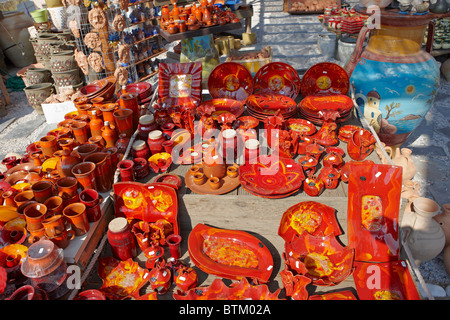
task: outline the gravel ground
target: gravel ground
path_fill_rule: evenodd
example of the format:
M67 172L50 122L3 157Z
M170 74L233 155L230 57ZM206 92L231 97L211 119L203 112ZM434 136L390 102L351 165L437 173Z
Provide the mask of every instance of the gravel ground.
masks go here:
M257 34L257 45L245 49L260 49L268 45L272 47L274 51L273 61L282 61L290 64L300 72L316 63L326 61L317 45L317 38L319 34L327 33L319 23L315 15L302 16L296 15L290 15L282 11L283 2L279 0L258 0L246 2L253 5L254 13L252 20L252 31ZM437 97L433 106L418 129L414 132L403 146L413 149L412 158L417 170L414 180L419 182L420 186L419 195L433 199L441 205L450 202L448 198L449 180L450 131L449 127L450 115L450 83L442 78ZM46 124L44 115L38 115L30 106L23 91L10 93L12 103L7 106L7 115L0 119L0 157L4 158L7 154L14 153L23 154L29 144L36 141L53 127ZM423 278L430 286L434 295L445 299L449 297L450 276L445 271L442 253L435 258L420 265L419 269ZM10 67L9 74L15 74L16 68ZM444 289L448 288L446 298ZM326 60L342 63L333 59ZM169 49L173 46L168 44ZM442 58L437 58L442 62Z

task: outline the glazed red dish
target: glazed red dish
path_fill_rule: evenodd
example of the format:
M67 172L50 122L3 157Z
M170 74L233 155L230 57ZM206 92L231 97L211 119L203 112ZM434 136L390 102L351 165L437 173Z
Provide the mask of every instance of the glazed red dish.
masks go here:
M268 248L258 239L250 234L243 231L221 229L212 227L199 223L192 230L189 235L188 242L188 249L191 260L204 272L229 279L237 279L250 278L255 279L264 283L268 282L273 270L273 259Z
M302 79L301 86L301 92L303 97L306 97L310 95L324 95L347 94L350 86L348 73L342 67L337 64L328 62L320 63L314 65L307 70Z
M228 112L232 114L236 117L240 116L244 113L245 109L244 103L240 101L234 99L224 98L216 98L209 100L202 103L201 106L209 106L214 107L215 111L211 115L216 116L224 112Z
M300 91L301 81L297 72L293 67L286 63L280 62L271 62L261 67L257 72L253 80L254 86L254 93L280 94L296 100L296 98Z
M221 98L233 99L240 101L245 101L249 95L251 95L253 91L253 78L249 70L244 66L235 62L224 62L215 67L208 77L208 89L210 94L214 99Z

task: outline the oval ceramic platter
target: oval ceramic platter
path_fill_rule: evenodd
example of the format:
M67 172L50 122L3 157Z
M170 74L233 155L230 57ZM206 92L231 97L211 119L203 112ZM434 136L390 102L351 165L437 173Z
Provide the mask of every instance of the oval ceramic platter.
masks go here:
M224 62L215 67L208 77L208 90L213 99L220 98L234 99L240 101L245 101L249 95L251 95L253 91L253 78L249 70L244 66L235 62Z
M303 97L306 97L310 95L324 95L347 94L349 89L349 77L346 71L342 67L337 64L328 62L325 62L316 64L309 68L303 76L301 82L301 92Z
M252 235L244 231L221 229L212 227L199 223L192 230L189 235L188 242L188 249L191 260L204 272L228 279L234 279L239 280L245 278L255 279L264 283L268 282L273 270L273 258L268 248L258 239Z
M295 100L300 92L301 80L297 72L293 67L286 63L280 62L271 62L261 67L257 72L253 80L254 88L254 93L280 94L288 97Z

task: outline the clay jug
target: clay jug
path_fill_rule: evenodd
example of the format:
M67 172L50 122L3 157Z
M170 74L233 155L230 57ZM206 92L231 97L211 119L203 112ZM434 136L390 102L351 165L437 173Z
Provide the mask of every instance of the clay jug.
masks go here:
M400 225L404 236L404 239L412 254L417 265L434 258L443 250L446 240L444 232L440 225L433 217L435 215L439 212L439 205L434 201L430 199L422 197L418 197L413 201L412 212L405 213Z
M62 151L62 155L58 160L56 168L61 178L64 177L71 177L75 176L72 173L72 168L77 164L83 161L78 157L73 156L71 151L68 149L63 149Z
M450 246L450 204L446 204L442 205L442 212L439 214L433 217L433 219L437 221L440 225L444 232L446 240L445 245L446 246Z
M164 21L168 21L170 18L170 10L168 5L163 5L161 11L161 19Z
M402 178L403 182L410 180L415 176L416 168L410 156L413 150L406 148L400 148L388 146L385 146L385 150L390 157L394 165L401 166L403 169L403 174Z
M210 147L207 151L204 157L203 168L203 172L208 179L213 177L222 178L226 175L226 165L222 157L221 157L217 154L216 153L215 147Z
M409 199L413 196L418 196L419 183L416 181L409 180L403 182L401 196L404 199Z

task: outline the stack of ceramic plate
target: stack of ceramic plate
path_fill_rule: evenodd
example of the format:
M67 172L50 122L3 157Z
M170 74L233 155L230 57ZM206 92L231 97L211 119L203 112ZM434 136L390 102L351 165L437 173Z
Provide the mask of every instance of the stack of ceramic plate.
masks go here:
M115 92L116 88L116 78L112 76L99 80L96 80L89 84L81 88L80 91L81 95L86 97L91 100L98 97L103 97L105 102L106 101L110 100L113 96Z
M301 117L314 123L315 124L322 124L324 120L325 114L327 111L336 112L339 114L336 117L335 122L338 123L344 122L351 117L351 113L353 109L353 100L349 97L345 95L337 94L338 95L322 96L317 96L311 95L306 97L299 103L298 107L298 111Z
M249 115L254 117L260 120L265 120L267 117L275 115L279 110L282 116L286 119L296 116L297 112L297 104L293 99L283 95L279 94L261 93L263 94L254 94L248 97L246 101L247 111Z
M239 178L242 188L253 195L265 198L281 198L286 197L295 193L300 189L305 178L301 165L292 159L279 157L276 155L260 156L255 163L249 163L239 167Z
M153 90L152 86L150 83L144 82L136 82L138 83L133 83L126 86L126 91L133 94L137 96L139 104L143 104L150 101ZM120 92L119 90L118 96L120 97Z
M347 33L354 34L359 33L359 32L364 25L364 19L360 17L344 17L341 21L341 31Z

